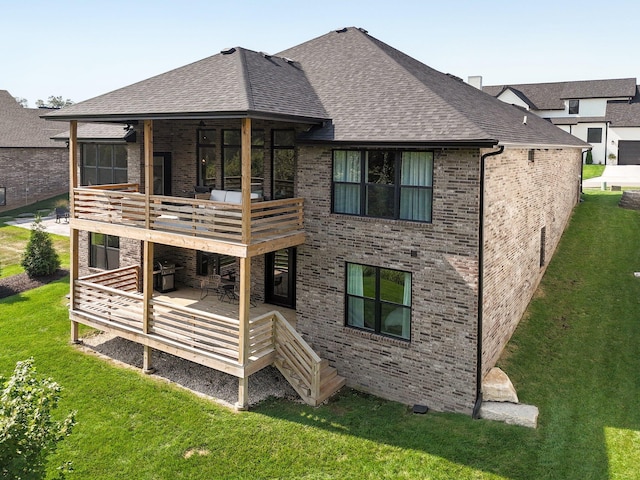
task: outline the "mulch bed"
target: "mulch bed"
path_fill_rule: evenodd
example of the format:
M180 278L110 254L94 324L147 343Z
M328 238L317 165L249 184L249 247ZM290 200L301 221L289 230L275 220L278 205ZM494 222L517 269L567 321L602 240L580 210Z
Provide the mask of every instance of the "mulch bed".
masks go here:
M53 281L63 278L69 274L69 271L65 269L58 269L54 274L46 276L30 278L26 273L22 273L4 278L0 279L0 299L21 293L25 291L45 285Z

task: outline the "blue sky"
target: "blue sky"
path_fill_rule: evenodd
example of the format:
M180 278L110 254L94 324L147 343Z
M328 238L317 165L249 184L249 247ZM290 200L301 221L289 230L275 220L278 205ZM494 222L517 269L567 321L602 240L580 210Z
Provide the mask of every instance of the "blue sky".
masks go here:
M345 26L363 27L375 37L438 70L466 78L470 75L482 75L484 84L524 83L609 78L640 77L640 43L638 39L640 2L628 0L610 0L606 2L565 0L547 1L489 0L481 1L341 0L304 1L276 0L181 0L101 0L0 0L0 87L15 96L26 98L32 107L38 98L45 100L51 95L62 96L78 102L215 54L226 47L237 46L274 53Z

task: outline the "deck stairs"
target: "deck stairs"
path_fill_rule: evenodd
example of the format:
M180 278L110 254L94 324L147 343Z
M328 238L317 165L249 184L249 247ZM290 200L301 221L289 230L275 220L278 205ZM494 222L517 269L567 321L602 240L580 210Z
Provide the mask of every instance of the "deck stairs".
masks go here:
M313 406L318 406L334 394L345 385L346 379L338 374L336 369L330 366L326 359L321 359L310 346L285 319L278 315L275 324L275 357L274 364L286 379L306 403Z

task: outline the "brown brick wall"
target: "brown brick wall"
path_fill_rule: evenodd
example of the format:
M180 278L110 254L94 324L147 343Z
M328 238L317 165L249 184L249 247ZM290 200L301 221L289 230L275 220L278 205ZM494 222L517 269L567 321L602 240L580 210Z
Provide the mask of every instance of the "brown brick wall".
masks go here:
M506 149L504 154L487 158L485 181L485 233L483 331L483 376L494 365L514 331L537 287L552 256L579 197L579 178L581 166L580 150L535 149L533 162L528 162L528 149ZM541 230L545 226L545 265L540 267Z
M308 241L298 249L297 302L298 328L323 358L327 358L347 380L349 386L400 402L425 404L435 409L470 413L475 399L477 308L477 257L479 152L470 150L435 152L433 224L360 218L330 213L331 169L331 149L301 147L297 182L299 195L305 197L305 226ZM394 340L344 327L345 279L345 262L355 262L412 272L412 315L411 342Z
M6 206L0 206L0 212L13 209L67 192L69 188L69 152L63 145L61 148L0 148L0 187L6 187Z

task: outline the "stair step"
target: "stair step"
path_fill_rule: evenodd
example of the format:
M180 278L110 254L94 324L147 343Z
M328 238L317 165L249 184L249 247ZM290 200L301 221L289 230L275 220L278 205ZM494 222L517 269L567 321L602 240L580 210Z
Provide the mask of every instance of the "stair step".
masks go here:
M321 381L321 385L325 384L326 383L336 376L337 376L337 369L333 367L327 366L321 370L320 375Z
M341 388L346 384L346 378L337 375L328 382L322 385L321 388L320 393L317 399L315 399L315 404L318 405L326 400L337 392Z

